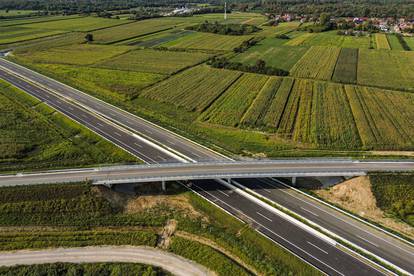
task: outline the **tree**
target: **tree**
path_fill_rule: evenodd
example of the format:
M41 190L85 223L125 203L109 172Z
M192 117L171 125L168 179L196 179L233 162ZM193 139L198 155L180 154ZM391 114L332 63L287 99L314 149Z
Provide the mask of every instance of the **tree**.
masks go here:
M93 42L94 41L93 34L89 33L85 35L85 39L87 43Z
M321 13L320 18L319 16L319 21L320 25L326 26L325 25L329 24L330 20L330 15L327 13Z

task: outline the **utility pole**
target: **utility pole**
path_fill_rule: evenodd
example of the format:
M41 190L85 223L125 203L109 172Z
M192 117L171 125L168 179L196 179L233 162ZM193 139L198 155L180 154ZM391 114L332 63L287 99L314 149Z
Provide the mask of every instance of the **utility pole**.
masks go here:
M227 20L227 2L225 2L224 7L224 20Z

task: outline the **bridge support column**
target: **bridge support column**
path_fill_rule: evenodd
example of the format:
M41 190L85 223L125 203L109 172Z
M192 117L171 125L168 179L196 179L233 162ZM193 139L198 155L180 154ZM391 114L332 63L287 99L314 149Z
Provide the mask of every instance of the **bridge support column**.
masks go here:
M162 184L162 191L164 191L165 193L166 189L166 182L163 180L161 184Z
M231 179L232 178L228 178L227 180L228 184L232 184Z
M295 186L296 186L296 177L292 177L292 185Z

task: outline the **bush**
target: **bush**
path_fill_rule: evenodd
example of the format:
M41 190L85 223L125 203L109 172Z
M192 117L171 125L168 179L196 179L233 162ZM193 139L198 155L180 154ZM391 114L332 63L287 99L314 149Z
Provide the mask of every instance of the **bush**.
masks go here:
M226 35L247 35L258 31L261 30L261 29L253 25L241 24L220 24L216 21L217 22L212 23L208 21L203 22L203 23L193 26L186 27L187 30L191 30L201 32L213 33L217 34Z
M282 69L266 66L266 62L262 60L258 60L255 65L251 66L252 65L245 65L241 63L237 62L232 62L224 57L218 58L215 57L207 63L213 67L232 70L237 70L245 72L262 74L280 76L285 76L289 75L289 72Z

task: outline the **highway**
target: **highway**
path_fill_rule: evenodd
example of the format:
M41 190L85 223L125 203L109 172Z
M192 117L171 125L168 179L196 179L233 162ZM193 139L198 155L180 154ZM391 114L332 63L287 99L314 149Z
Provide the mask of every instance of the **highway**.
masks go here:
M189 161L228 160L222 156L135 116L62 84L26 69L0 59L0 76L28 93L42 100L67 116L72 118L109 140L147 162L152 164L166 162L184 162L179 156L189 156ZM345 253L333 245L327 245L325 241L305 231L296 225L288 221L252 202L245 197L233 194L229 195L232 191L227 191L226 187L212 180L194 182L196 191L205 198L215 201L217 205L244 220L251 220L258 224L257 230L274 241L283 245L288 249L323 271L332 275L376 275L380 273L372 267ZM40 88L25 80L8 74L9 69L19 75L41 84L49 89ZM126 126L144 138L138 136L101 118L93 113L98 113L102 116L118 124ZM82 103L82 108L74 109L80 102ZM52 100L48 100L53 94L58 95ZM101 123L104 127L96 128L96 124ZM159 148L161 143L168 151ZM74 105L71 100L77 101Z
M96 184L119 184L145 182L150 182L207 179L234 178L238 178L296 176L345 176L364 175L366 172L375 171L389 172L414 170L414 162L379 162L373 161L369 162L349 161L286 161L247 161L188 163L126 166L118 167L110 167L96 168L92 170L76 171L49 172L30 174L4 175L0 177L0 186L7 186L31 184L43 184L65 182L78 182L86 179L91 181ZM127 134L124 139L127 144ZM259 178L257 181L262 182Z
M319 204L308 197L298 193L287 187L284 180L274 179L237 179L235 181L250 189L268 199L275 202L296 213L308 219L322 227L340 236L350 242L361 247L394 264L409 272L414 273L414 252L413 247L388 235L365 224L356 220L349 219L349 217L342 213L327 206Z

